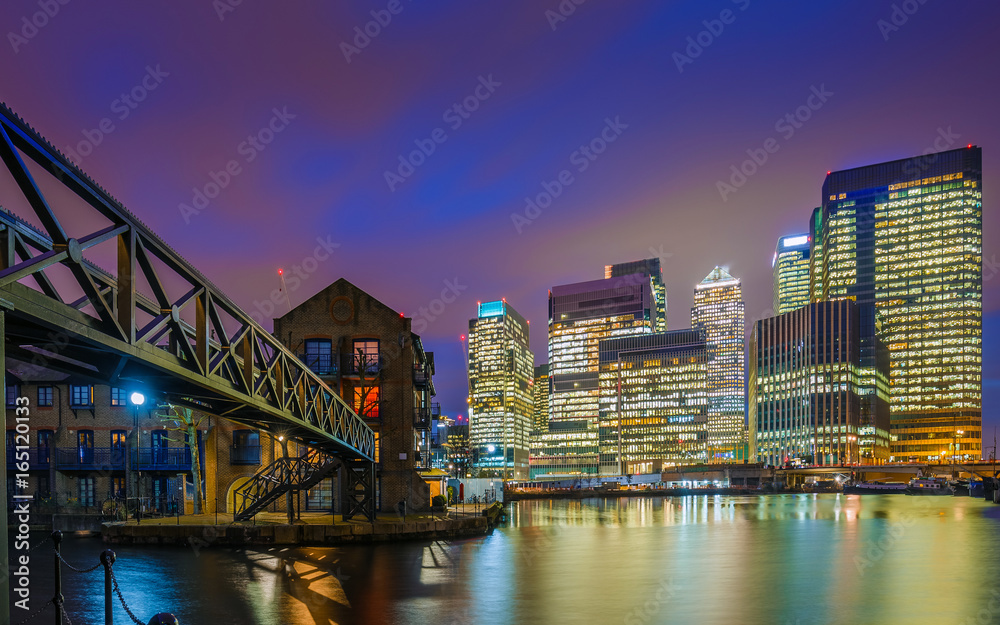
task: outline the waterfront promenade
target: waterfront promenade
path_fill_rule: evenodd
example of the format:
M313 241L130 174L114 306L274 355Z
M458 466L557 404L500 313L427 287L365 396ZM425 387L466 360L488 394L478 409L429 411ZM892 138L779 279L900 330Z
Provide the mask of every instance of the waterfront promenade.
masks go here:
M468 506L451 507L448 512L409 514L404 518L398 515L379 515L374 522L358 519L344 521L331 513L305 512L292 525L287 524L285 513L262 512L253 521L245 523L233 523L230 515L207 514L152 518L102 524L101 535L105 542L113 544L204 546L327 545L368 543L404 540L440 540L484 536L489 530L489 520L482 514L483 506Z

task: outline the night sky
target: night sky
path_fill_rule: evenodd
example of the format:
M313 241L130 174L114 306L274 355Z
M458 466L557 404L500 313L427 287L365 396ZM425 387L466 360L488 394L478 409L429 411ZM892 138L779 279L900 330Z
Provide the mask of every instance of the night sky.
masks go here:
M302 2L197 0L163 3L7 0L0 4L0 97L60 149L76 151L82 167L249 312L265 315L279 266L300 279L288 286L293 306L342 276L413 319L426 347L436 353L438 398L445 414L465 413L466 378L460 340L479 301L504 298L532 322L531 343L538 364L546 361L547 289L553 285L600 278L605 264L655 256L662 258L672 330L689 326L693 286L719 264L743 280L749 322L771 313L771 258L778 236L804 232L827 171L917 155L943 142L984 147L984 437L990 446L1000 390L998 240L993 194L1000 185L1000 133L996 105L1000 97L1000 4L983 0L844 1L819 3L730 0L628 3L572 0ZM717 185L771 137L779 146L746 182L723 196ZM214 180L225 188L205 205L196 195ZM805 122L777 123L786 115L812 103ZM526 206L547 188L556 197L537 209ZM49 2L54 16L34 16L42 28L24 25ZM318 239L339 247L314 257ZM140 103L126 95L145 81Z

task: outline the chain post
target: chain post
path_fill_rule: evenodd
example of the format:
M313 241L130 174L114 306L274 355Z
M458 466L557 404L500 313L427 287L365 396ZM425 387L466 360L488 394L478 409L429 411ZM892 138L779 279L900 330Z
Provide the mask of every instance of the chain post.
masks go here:
M116 560L116 556L113 550L108 549L100 554L100 561L105 570L105 583L104 587L105 605L105 625L113 625L113 609L112 586L111 568Z

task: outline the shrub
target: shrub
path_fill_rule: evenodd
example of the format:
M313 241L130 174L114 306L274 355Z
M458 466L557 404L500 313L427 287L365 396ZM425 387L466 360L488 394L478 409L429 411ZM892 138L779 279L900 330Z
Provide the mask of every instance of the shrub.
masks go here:
M432 506L443 506L447 505L447 499L442 495L435 495L432 499Z

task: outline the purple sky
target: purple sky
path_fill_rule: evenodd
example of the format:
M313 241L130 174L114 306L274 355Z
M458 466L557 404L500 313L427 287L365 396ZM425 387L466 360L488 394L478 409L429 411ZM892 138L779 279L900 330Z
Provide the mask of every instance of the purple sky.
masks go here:
M758 0L622 3L587 1L556 23L557 0L243 3L219 16L226 0L159 3L67 1L53 17L39 16L39 0L8 0L0 5L0 27L6 35L0 66L0 97L59 147L83 153L82 167L251 313L278 287L276 268L315 267L290 295L296 305L341 275L424 324L423 342L438 355L436 384L445 414L464 413L466 381L459 340L478 301L505 298L532 323L532 346L539 364L546 359L546 289L557 284L600 278L605 264L657 255L663 259L671 328L688 327L693 287L719 263L743 280L749 321L767 314L771 300L770 262L777 236L804 232L827 171L920 154L949 131L956 145L983 145L986 207L1000 181L995 152L1000 143L997 115L1000 4L983 1L768 3ZM997 240L999 227L990 208L984 210L984 410L990 442L1000 384ZM772 136L780 147L743 186L723 199L716 183ZM232 160L238 174L196 215L180 210ZM831 93L792 135L775 122L808 102L813 87ZM344 51L375 10L387 25L355 51ZM526 198L542 193L545 183L559 196L525 223ZM613 140L594 161L574 152L603 133ZM419 148L434 151L409 172L399 170L399 157ZM311 262L318 238L340 244L324 261ZM142 103L120 99L145 79L148 90ZM246 142L269 124L276 129L265 146ZM457 280L457 298L449 304L435 302ZM106 117L114 130L93 132ZM447 111L463 101L476 110ZM386 170L401 177L389 185Z

